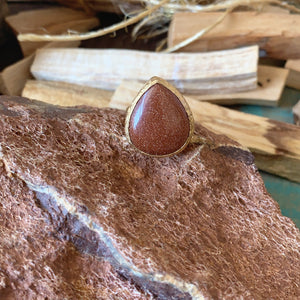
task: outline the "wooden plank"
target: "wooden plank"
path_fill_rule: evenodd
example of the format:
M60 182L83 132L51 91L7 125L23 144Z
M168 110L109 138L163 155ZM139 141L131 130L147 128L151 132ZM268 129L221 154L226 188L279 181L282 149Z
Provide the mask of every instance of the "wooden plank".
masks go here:
M179 90L191 93L205 94L218 93L230 93L256 89L257 73L258 47L252 46L238 49L206 53L176 53L172 54L140 51L111 49L53 49L39 50L32 66L31 70L35 78L40 80L61 81L105 89L115 89L124 79L139 80L144 81L155 75L165 78L173 83Z
M9 66L3 70L0 74L0 93L7 95L21 95L22 90L25 84L28 79L32 78L30 71L30 68L34 59L34 54L33 54ZM75 47L79 46L80 42L62 42L58 43L53 41L52 43L48 43L45 47Z
M256 164L260 169L289 179L300 183L300 127L298 126L261 117L237 111L206 102L197 101L191 97L186 97L194 116L195 121L214 132L226 135L252 151L256 160ZM143 84L136 82L124 82L116 91L111 100L110 106L121 109L126 109L134 98Z
M61 7L54 7L45 9L33 10L22 12L15 15L8 16L5 20L14 31L16 35L23 33L52 34L61 34L70 31L77 31L81 32L86 31L99 25L99 20L95 17L90 16L83 12ZM34 42L19 42L24 55L27 56L31 54L38 48L40 48L48 43Z
M246 45L257 44L264 50L269 57L284 59L300 58L300 14L286 14L282 13L279 18L277 13L239 12L229 13L223 21L199 39L183 48L179 51L210 51L215 50L230 49ZM168 46L172 47L214 23L222 16L223 12L201 12L197 13L175 13L169 29Z
M293 88L298 89L300 90L300 59L296 59L298 60L288 60L285 65L285 68L289 70L289 75L287 79L286 85Z
M264 105L267 106L277 106L282 94L286 81L289 72L285 69L276 67L259 65L258 68L258 84L256 89L250 91L238 93L231 94L203 95L192 95L193 98L197 100L210 102L212 103L228 105L239 104ZM183 95L189 96L187 93Z
M99 107L107 107L110 101L112 94L112 92L104 90L83 86L61 82L54 82L44 81L30 80L27 81L22 93L22 96L25 97L38 100L56 105L65 106L74 106L83 105Z

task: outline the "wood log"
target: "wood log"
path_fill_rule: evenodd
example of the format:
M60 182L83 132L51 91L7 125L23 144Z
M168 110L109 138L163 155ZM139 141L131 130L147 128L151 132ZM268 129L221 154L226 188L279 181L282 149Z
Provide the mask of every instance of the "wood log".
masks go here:
M286 85L293 88L298 89L300 90L300 59L296 60L288 60L285 65L285 69L286 67L289 71L289 74L286 83Z
M225 17L223 21L203 36L194 42L181 49L181 51L191 51L193 52L229 49L247 45L257 44L265 51L267 56L280 59L292 59L300 58L300 54L299 50L300 44L300 15L296 14L280 14L280 18L277 13L239 12L234 12ZM202 12L198 13L175 13L169 29L168 46L171 47L194 35L208 26L216 22L224 12Z
M93 106L100 99L106 100L111 98L112 92L85 86L71 84L59 82L44 81L36 80L29 80L26 84L22 94L22 96L54 104L69 106L76 105L89 105ZM234 104L251 104L273 106L277 105L283 89L288 72L286 69L264 66L259 66L258 71L258 86L255 90L247 92L232 94L226 94L222 95L218 94L214 95L193 95L196 100L229 105ZM103 102L102 106L106 106L106 102ZM185 94L183 95L190 96Z
M27 11L6 17L6 21L16 34L26 33L49 34L61 34L70 31L77 31L81 32L86 31L99 25L99 20L95 17L90 16L83 12L61 7L54 7L56 8L51 8ZM20 46L25 57L31 54L38 48L40 48L48 43L34 42L20 42Z
M25 84L28 79L32 78L30 71L30 68L34 59L34 54L31 55L9 66L3 70L0 74L0 93L7 95L21 95L22 90ZM79 46L80 42L51 42L46 45L45 48L52 47L75 47Z
M265 171L287 178L293 181L300 182L300 127L294 125L265 118L237 111L206 102L197 101L191 97L186 97L194 116L195 122L198 122L205 127L217 133L226 135L252 151L255 157L258 168ZM115 92L110 103L111 107L122 109L126 109L134 98L142 86L142 84L137 82L130 82L126 81Z
M37 54L31 69L32 73L36 79L45 80L61 81L105 89L115 89L124 79L139 80L144 81L155 75L165 78L173 83L177 88L183 92L202 94L230 93L254 89L256 88L257 74L258 46L252 46L238 49L207 53L177 53L171 54L128 50L106 49L53 49L39 50Z
M202 95L192 95L194 99L219 104L229 105L238 104L244 104L272 106L277 106L282 94L286 81L289 72L285 69L276 67L259 65L258 68L258 84L256 89L251 91L244 92L238 93L230 94ZM185 94L183 94L187 97L191 95Z
M297 104L293 107L293 111L294 121L295 124L300 126L300 99Z
M29 80L26 84L21 95L25 97L38 100L49 103L54 105L67 106L74 106L83 105L99 107L107 107L110 101L111 95L112 97L112 92L104 90L83 86L61 82Z

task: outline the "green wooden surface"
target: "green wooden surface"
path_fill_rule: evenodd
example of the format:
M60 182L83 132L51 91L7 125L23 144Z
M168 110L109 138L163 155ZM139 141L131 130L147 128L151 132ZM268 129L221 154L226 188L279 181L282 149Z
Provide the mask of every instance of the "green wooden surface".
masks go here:
M271 195L279 204L283 215L290 217L294 221L298 228L300 228L300 184L288 180L277 176L260 171L266 187L268 191ZM244 112L266 117L272 119L289 123L293 123L292 106L296 104L300 98L300 91L288 88L285 88L278 107L271 107L255 106L243 105L236 107L238 109Z
M295 223L300 230L300 184L284 179L274 175L263 172L260 172L262 176L265 183L266 188L273 198L275 200L278 202L281 209L283 215L290 217Z

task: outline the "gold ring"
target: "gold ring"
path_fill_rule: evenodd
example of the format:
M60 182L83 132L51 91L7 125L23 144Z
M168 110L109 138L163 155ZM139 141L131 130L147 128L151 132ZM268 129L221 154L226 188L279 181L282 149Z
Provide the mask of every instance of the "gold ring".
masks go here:
M179 91L172 85L166 81L158 77L154 77L149 80L139 92L128 109L125 124L125 131L128 141L139 151L146 155L158 157L165 157L177 154L185 149L190 142L194 132L194 121L190 107Z

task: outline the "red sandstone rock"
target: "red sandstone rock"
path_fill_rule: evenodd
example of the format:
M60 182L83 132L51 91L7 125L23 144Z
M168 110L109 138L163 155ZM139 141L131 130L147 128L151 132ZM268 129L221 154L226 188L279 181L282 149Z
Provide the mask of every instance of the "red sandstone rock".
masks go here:
M25 235L38 245L46 243L42 261L46 264L53 262L52 252L68 240L76 246L79 256L89 253L89 259L105 263L114 275L106 277L99 265L99 272L88 262L83 270L83 279L93 275L110 286L116 284L125 294L137 292L139 296L157 297L161 299L237 299L296 299L300 297L300 233L291 220L281 215L278 205L267 193L253 161L252 155L224 136L218 136L197 124L195 133L207 139L207 144L188 146L181 154L166 158L147 157L136 151L127 141L124 134L125 112L109 109L75 108L64 109L20 98L0 97L0 135L1 157L7 173L37 198L32 204L33 209L52 217L46 217L52 227L45 227L43 234L28 227ZM9 268L19 269L27 252L21 252L17 259L12 259L10 265L1 260L0 269L5 275L6 281L13 289L16 284L24 291L31 286L21 281L22 277L8 277ZM7 212L7 204L3 209L7 213L1 226L11 228L17 222L18 212ZM35 261L31 261L32 281L48 273ZM31 196L24 199L12 189L3 191L3 196L11 195L7 203L16 200L24 204ZM54 288L51 295L64 293L65 285ZM33 210L25 210L24 205L19 211L35 218ZM53 246L48 252L47 233ZM100 299L113 296L102 297L95 293L92 297ZM17 240L21 241L22 231L20 227ZM63 259L58 264L64 270ZM74 290L78 287L72 280ZM37 227L44 226L42 221ZM120 299L129 299L121 295Z
M39 201L36 196L22 181L14 176L8 176L1 161L0 166L0 231L1 235L0 244L0 300L13 299L33 299L49 299L53 300L66 299L149 299L152 297L139 290L131 283L126 280L113 269L109 262L96 256L85 253L85 249L96 249L97 244L92 245L87 234L83 234L85 228L73 220L72 227L68 214L50 214L40 207ZM50 208L59 210L52 202ZM71 228L82 234L71 233ZM84 244L84 249L80 246Z

